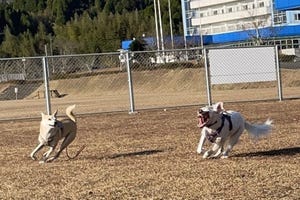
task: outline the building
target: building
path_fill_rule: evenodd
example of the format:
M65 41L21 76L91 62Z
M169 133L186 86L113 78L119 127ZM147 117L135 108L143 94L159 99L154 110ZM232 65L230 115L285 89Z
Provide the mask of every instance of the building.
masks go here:
M206 45L227 44L244 45L267 44L278 44L280 48L299 48L300 42L300 0L212 0L181 0L184 29L184 35L186 38L191 37L198 37L202 38L202 44Z

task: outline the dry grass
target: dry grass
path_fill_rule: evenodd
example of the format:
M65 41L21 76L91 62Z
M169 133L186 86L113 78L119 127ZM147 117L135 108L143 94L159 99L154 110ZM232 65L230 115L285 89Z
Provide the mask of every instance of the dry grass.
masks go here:
M296 101L226 104L225 108L241 111L250 122L261 122L270 116L275 122L275 127L272 134L256 143L250 140L247 134L242 135L240 142L235 147L232 152L232 157L226 160L205 160L195 153L199 137L199 130L196 126L197 121L195 116L197 107L190 107L178 109L145 111L130 115L126 113L105 114L89 116L79 116L78 123L78 137L68 150L73 154L83 144L88 145L77 159L68 161L64 152L56 162L45 164L40 164L36 161L30 160L29 155L36 145L39 126L39 120L1 122L0 159L1 168L0 199L295 199L299 199L300 189L300 172L299 168L300 160L299 131L300 115L299 111L300 101Z

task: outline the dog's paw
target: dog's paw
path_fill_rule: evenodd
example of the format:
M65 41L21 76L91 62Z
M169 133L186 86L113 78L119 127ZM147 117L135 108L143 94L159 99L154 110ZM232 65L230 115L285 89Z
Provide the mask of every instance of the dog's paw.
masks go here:
M45 162L46 161L43 160L39 161L39 164L44 164Z
M215 141L216 144L219 144L220 143L222 138L221 137L217 137Z
M31 154L30 157L31 159L35 161L36 160L37 160L36 156Z
M203 156L204 159L206 159L210 157L211 153L210 151L206 151Z
M222 154L221 159L226 159L230 156L226 155L223 155Z
M218 150L212 157L214 158L218 158L221 154L222 150L221 152L221 148L219 149Z
M197 151L198 154L200 154L204 152L205 151L204 148L198 148Z
M50 163L48 162L52 162L57 158L53 156L54 157L51 157L44 162Z

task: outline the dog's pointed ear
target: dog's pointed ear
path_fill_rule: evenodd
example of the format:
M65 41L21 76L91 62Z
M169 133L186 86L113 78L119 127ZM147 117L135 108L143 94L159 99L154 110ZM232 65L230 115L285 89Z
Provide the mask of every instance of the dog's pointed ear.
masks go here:
M58 110L57 110L52 114L52 116L56 117L58 112Z
M42 112L41 113L42 119L44 119L45 114Z
M214 110L219 113L223 112L225 110L223 106L223 102L219 102L214 105Z

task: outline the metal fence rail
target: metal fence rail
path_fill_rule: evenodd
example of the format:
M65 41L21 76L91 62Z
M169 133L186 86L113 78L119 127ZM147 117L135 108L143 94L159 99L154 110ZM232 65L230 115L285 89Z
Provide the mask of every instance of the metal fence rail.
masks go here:
M7 77L0 79L0 98L1 120L21 118L32 118L39 117L41 112L51 112L51 108L56 109L62 114L67 106L71 104L77 104L76 112L81 114L106 112L125 111L132 112L143 109L161 108L194 105L207 104L211 94L211 101L249 101L278 99L278 81L245 82L241 83L210 84L211 71L214 61L226 59L230 56L212 58L208 53L214 49L205 49L180 49L164 51L154 51L132 52L125 51L101 54L89 54L8 59L0 59L0 77ZM294 56L284 56L279 54L278 60L280 68L278 69L283 98L300 98L300 59ZM238 66L254 58L247 54L236 60ZM263 59L257 63L263 63ZM223 71L228 70L220 67Z

